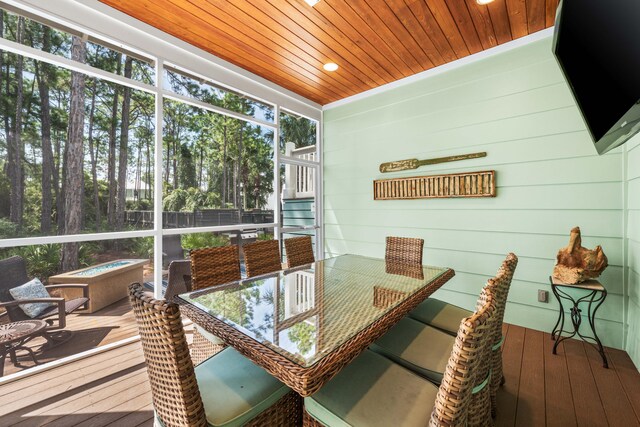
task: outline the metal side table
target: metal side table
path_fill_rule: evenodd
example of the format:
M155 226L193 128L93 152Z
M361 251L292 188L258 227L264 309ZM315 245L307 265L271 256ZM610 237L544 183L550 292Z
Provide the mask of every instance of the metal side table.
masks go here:
M551 286L554 294L560 305L558 319L551 334L551 338L556 341L553 347L553 354L556 354L557 346L563 341L577 335L596 349L602 358L604 367L608 369L608 364L604 349L596 332L595 325L595 315L597 310L603 303L607 295L607 292L603 285L597 280L590 280L576 284L566 284L553 277L550 277ZM593 336L584 335L580 332L580 328L582 321L582 310L578 307L582 303L587 304L587 317ZM565 330L565 313L562 301L564 299L572 304L569 310L573 331ZM561 288L567 288L585 290L587 294L577 299ZM562 335L566 333L569 335Z
M20 366L18 360L16 352L20 350L26 351L36 365L38 364L36 357L32 349L25 346L27 342L43 333L48 324L44 320L34 319L18 321L2 325L0 325L0 377L3 375L6 356L9 355L12 363L16 366Z

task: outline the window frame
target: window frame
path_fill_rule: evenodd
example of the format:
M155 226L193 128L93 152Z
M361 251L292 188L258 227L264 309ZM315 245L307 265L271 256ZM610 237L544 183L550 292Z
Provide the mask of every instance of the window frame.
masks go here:
M281 214L282 195L279 176L281 164L298 164L316 168L315 225L317 252L323 255L322 158L322 109L317 105L207 53L167 35L159 37L155 34L159 31L131 19L125 15L94 0L64 0L48 2L44 6L33 0L7 0L0 3L0 7L7 12L20 15L56 29L75 35L81 34L90 40L134 57L147 59L155 69L155 84L151 85L131 79L6 39L0 37L0 50L29 58L151 94L155 97L154 174L154 225L152 229L144 230L44 236L0 239L0 248L6 248L54 243L86 242L146 237L154 237L154 251L153 258L155 290L154 297L162 298L162 236L167 235L251 229L260 228L273 229L275 239L281 240L283 232ZM273 223L181 228L162 228L162 171L163 157L164 99L171 99L254 124L269 128L274 131L273 154L274 180L273 185L275 202ZM274 122L268 122L174 93L163 87L164 65L205 79L216 85L274 107ZM289 112L316 122L316 161L298 160L281 155L279 148L280 128L280 111ZM92 22L93 28L107 28L116 22L129 30L125 36L132 40L131 33L139 33L142 40L135 43L123 43L112 36L107 37L78 22ZM167 44L171 45L171 58L163 58L144 46L153 46L153 51L162 52ZM99 347L75 355L84 358L107 347ZM180 65L190 63L189 59L194 60L194 67ZM240 82L236 85L228 84L224 80ZM211 71L208 76L197 69ZM252 88L260 93L252 94ZM311 118L309 112L317 116Z

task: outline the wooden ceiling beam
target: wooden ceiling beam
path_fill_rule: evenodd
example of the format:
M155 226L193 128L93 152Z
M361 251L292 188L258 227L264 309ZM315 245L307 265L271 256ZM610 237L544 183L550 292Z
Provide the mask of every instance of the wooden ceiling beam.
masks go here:
M423 0L404 0L412 13L427 35L431 39L445 61L446 62L451 62L458 59L453 49L425 1Z
M498 44L506 43L513 40L508 12L505 1L494 1L486 6L489 12Z
M395 52L389 50L388 54L384 52L384 48L379 50L380 45L374 43L376 39L371 39L366 37L357 30L354 22L343 16L335 10L326 2L321 2L313 8L317 13L311 14L312 19L317 19L327 23L334 23L335 29L332 34L343 46L355 52L360 50L368 56L376 67L386 72L394 78L386 83L408 76L406 71L401 71L400 63L402 62ZM397 56L397 61L393 60Z
M512 35L514 39L522 37L528 34L527 8L525 0L505 0L508 12Z
M466 0L467 6L472 19L483 49L488 49L497 46L498 42L493 26L488 7L485 5L480 5L474 0Z
M267 0L271 3L270 14L272 14L276 20L296 34L296 36L310 43L314 43L318 46L324 46L326 50L325 55L326 59L322 63L331 62L341 63L345 68L348 63L352 65L348 74L356 78L365 85L372 87L378 86L384 82L372 69L361 63L349 52L344 50L340 53L336 52L333 48L329 48L325 42L331 43L330 37L320 28L317 28L314 23L309 21L307 17L288 5L289 4L281 0L274 2ZM243 0L251 2L256 8L264 4L264 0L257 2L253 0ZM346 70L340 70L330 74L332 75L339 72L343 72ZM316 28L313 34L310 32L312 27ZM352 83L357 86L357 80ZM364 71L358 67L363 66ZM284 10L280 10L277 6L281 7ZM352 59L350 62L348 58Z
M275 67L275 61L249 46L243 46L239 42L225 38L220 31L211 27L199 28L200 18L191 15L182 10L175 8L171 8L171 14L158 5L164 0L139 0L135 2L129 2L125 0L109 0L113 3L126 3L127 10L131 10L135 16L143 15L151 25L163 28L169 33L179 38L190 40L195 45L207 51L215 51L218 56L246 69L254 67L260 68L262 72L270 75L269 79L281 85L298 93L302 90L307 95L302 95L314 101L328 97L339 98L339 94L329 87L322 88L314 77L302 71L287 68L281 69ZM292 85L290 80L292 76L296 76L297 85Z
M322 0L312 8L301 0L100 0L100 1L313 101L325 104L386 84L527 35L553 25L559 0L497 0L487 5L479 5L473 0ZM328 62L336 62L340 68L335 72L327 72L321 67Z
M225 22L216 26L222 28L227 28L231 30L225 30L230 37L238 37L236 29L241 29L244 34L251 39L263 50L272 49L282 56L297 64L320 79L325 85L334 83L345 93L350 91L354 84L346 77L341 74L330 77L325 75L321 72L323 62L317 57L321 56L315 48L303 42L297 45L289 40L293 37L289 34L284 36L277 33L269 26L263 24L262 17L254 10L249 11L252 15L247 14L228 1L200 1L196 2L205 14L209 16L212 23L221 21ZM271 46L275 43L281 49L275 49ZM246 2L241 2L251 8Z
M539 31L545 28L546 11L546 7L545 0L527 0L527 10L528 34Z

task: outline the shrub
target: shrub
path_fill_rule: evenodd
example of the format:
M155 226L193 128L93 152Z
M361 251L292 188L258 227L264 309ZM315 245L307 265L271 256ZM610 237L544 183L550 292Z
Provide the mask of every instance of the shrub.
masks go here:
M150 259L153 257L154 243L154 237L143 237L135 239L135 242L131 250L133 254L137 257Z
M4 218L0 218L0 238L4 239L5 238L10 238L17 237L19 233L18 228L14 223Z
M187 250L197 249L205 247L216 247L225 246L229 244L229 237L222 235L218 235L211 233L196 233L190 234L182 235L181 240L182 247Z

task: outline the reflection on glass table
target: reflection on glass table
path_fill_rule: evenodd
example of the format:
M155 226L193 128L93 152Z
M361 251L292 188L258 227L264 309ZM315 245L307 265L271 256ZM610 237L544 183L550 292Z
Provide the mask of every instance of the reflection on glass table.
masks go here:
M180 299L256 341L303 368L312 366L360 332L389 313L417 292L422 291L450 270L445 268L395 265L388 265L384 260L352 255L344 255L300 267L217 287L180 295Z

